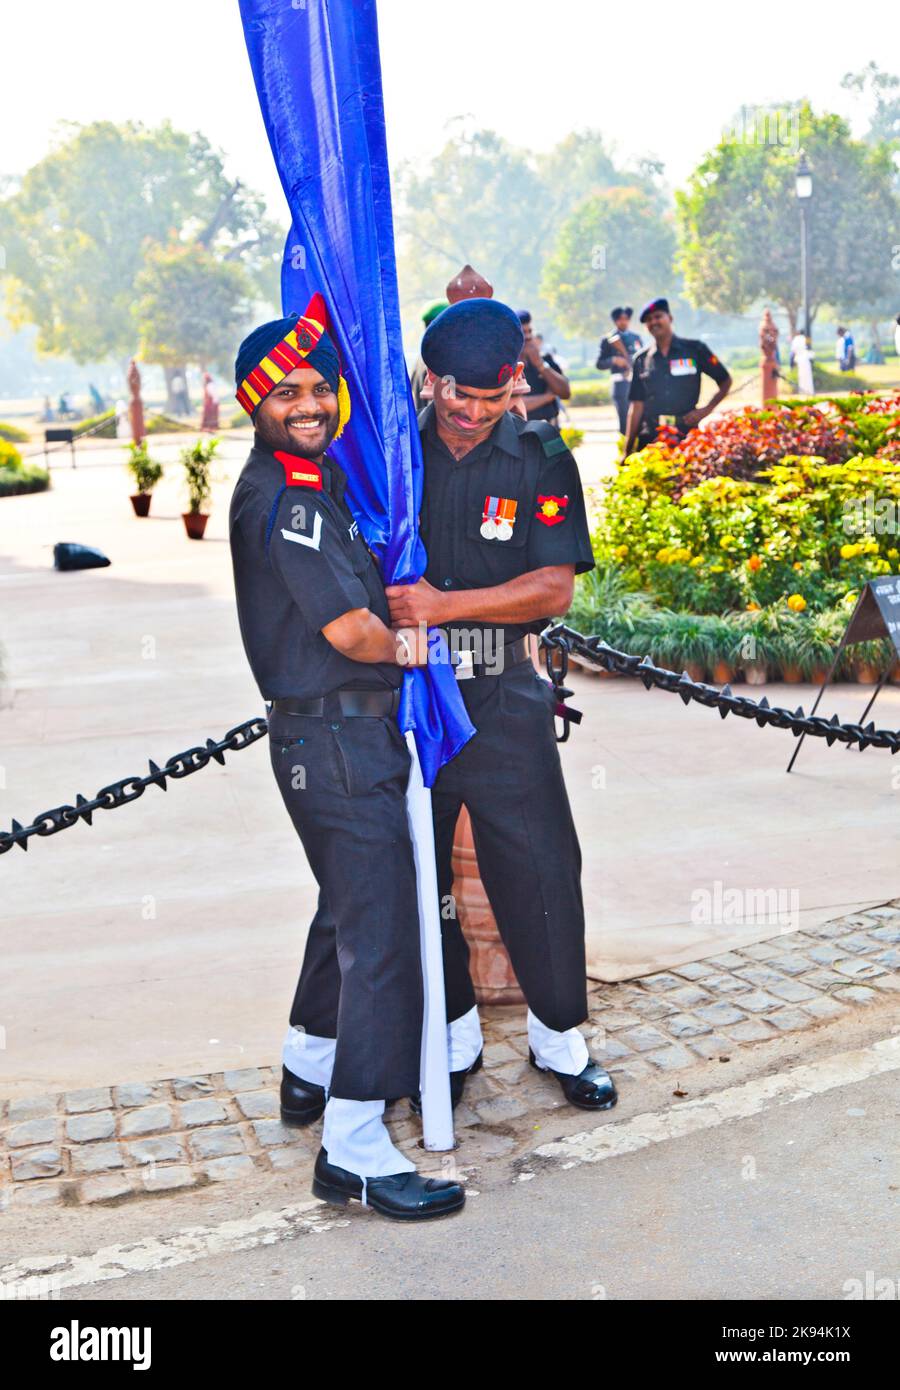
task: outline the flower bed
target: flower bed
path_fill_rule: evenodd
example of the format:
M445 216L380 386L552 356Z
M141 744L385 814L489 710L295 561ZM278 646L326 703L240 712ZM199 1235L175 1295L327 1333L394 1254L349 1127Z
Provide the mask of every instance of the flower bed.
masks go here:
M711 673L718 667L763 677L813 678L827 666L862 586L875 576L900 572L900 397L863 397L723 414L710 429L692 431L684 441L666 437L623 462L606 488L602 519L593 540L599 572L580 581L569 622L661 664ZM854 645L842 660L841 675L864 678L894 663L889 643Z

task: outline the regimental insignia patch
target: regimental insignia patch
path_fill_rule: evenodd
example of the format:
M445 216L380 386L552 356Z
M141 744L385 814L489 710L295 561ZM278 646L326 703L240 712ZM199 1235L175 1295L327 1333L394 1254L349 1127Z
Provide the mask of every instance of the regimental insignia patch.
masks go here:
M322 470L318 465L311 461L284 451L275 451L274 457L281 463L285 470L285 482L287 487L304 487L322 491Z
M485 499L482 523L480 529L481 536L486 539L495 539L499 541L507 541L512 537L517 511L517 500L489 496Z
M536 519L549 526L553 526L565 520L568 500L568 496L560 497L550 495L546 496L537 495L537 506Z

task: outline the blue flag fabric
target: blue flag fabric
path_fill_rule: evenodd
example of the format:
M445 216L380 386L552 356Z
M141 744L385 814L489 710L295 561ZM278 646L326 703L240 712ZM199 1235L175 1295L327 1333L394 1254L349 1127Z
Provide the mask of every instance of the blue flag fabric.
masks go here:
M282 271L282 311L301 313L316 290L324 293L352 399L352 422L328 452L348 475L348 499L366 542L381 562L385 583L402 583L422 576L427 558L417 531L423 481L421 446L403 353L375 0L239 0L245 37L266 130L293 220ZM439 645L427 669L406 672L399 721L403 731L413 728L425 785L431 787L441 766L460 751L473 733L445 648Z

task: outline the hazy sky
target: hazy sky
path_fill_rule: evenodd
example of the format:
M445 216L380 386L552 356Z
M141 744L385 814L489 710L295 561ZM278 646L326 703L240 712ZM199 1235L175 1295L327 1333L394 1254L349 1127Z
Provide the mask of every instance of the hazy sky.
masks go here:
M838 85L844 73L875 59L894 67L900 26L886 3L865 10L872 22L856 23L844 0L771 6L695 5L682 0L623 0L610 4L595 0L455 0L448 4L378 0L391 159L420 158L440 146L450 120L465 115L526 147L545 150L569 130L597 125L623 160L650 154L664 161L669 182L680 183L741 104L770 104L806 94L816 105L852 114L854 104ZM230 171L266 193L276 214L284 207L265 140L244 46L237 0L43 0L38 4L3 5L3 132L0 138L0 173L20 173L45 153L60 120L138 119L151 125L168 116L177 127L201 130L226 152Z

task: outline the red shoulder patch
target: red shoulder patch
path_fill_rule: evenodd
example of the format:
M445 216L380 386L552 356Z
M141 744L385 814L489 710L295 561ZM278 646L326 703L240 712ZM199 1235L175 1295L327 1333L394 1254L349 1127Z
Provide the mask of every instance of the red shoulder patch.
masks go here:
M322 470L317 464L307 459L282 451L275 451L274 456L281 463L285 470L285 482L287 487L304 487L322 491Z
M536 513L536 519L549 526L559 524L565 520L568 496L561 497L538 495L537 499L538 509Z

